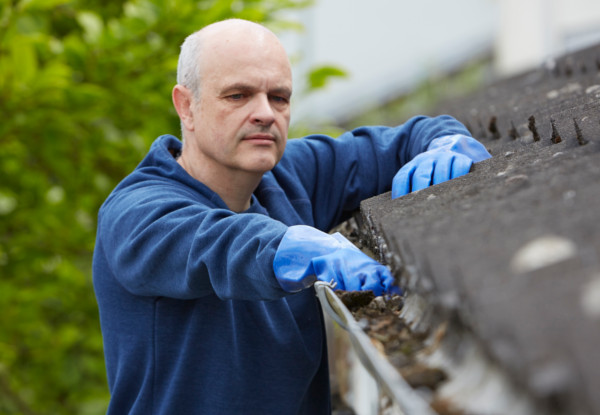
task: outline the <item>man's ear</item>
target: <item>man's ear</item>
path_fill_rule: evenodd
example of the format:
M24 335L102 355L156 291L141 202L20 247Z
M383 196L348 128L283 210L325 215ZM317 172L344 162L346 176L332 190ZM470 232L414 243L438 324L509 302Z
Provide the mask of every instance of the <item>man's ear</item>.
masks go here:
M188 131L193 131L194 129L193 117L194 113L192 109L193 103L193 99L191 91L187 88L181 85L177 84L173 89L172 94L172 98L174 106L180 118L182 124Z

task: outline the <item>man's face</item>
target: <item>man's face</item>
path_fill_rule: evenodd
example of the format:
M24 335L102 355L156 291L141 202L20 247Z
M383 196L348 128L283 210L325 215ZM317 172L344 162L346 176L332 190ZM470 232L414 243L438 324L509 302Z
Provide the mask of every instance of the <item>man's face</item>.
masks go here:
M267 38L259 42L255 39L238 39L234 42L221 41L217 44L205 46L201 60L200 99L193 107L194 115L194 134L192 138L201 162L218 171L252 173L261 175L275 166L281 158L285 148L290 117L290 103L292 84L289 62L280 44L275 39Z

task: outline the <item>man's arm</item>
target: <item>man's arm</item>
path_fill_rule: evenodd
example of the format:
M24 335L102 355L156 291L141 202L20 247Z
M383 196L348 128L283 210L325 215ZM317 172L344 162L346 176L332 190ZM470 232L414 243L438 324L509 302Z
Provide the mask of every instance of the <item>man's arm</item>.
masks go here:
M432 118L420 116L412 118L402 125L395 127L362 127L346 133L335 139L329 137L316 135L289 141L284 157L274 172L280 182L299 181L305 194L291 197L304 197L311 200L316 228L327 231L344 219L344 215L358 208L362 200L390 190L394 176L402 166L424 151L435 138L453 134L469 135L468 129L449 115Z
M197 206L184 198L158 196L158 192L150 192L153 196L146 200L139 200L139 195L134 192L119 200L114 200L102 209L99 225L94 272L100 278L110 271L119 282L131 293L142 296L164 296L174 298L191 299L214 293L222 299L255 300L271 300L309 287L318 279L326 282L335 281L339 289L354 290L373 290L377 295L390 290L393 279L388 269L364 254L340 235L329 235L305 225L288 227L264 215L247 213L237 214L224 209L208 209Z
M280 298L287 294L280 286L273 273L272 264L279 242L287 230L287 226L262 214L236 214L226 209L210 208L166 186L153 188L145 188L127 192L110 199L100 211L96 249L103 254L94 261L94 274L111 273L131 293L144 296L162 296L185 299L199 298L205 295L214 294L223 299L267 300Z

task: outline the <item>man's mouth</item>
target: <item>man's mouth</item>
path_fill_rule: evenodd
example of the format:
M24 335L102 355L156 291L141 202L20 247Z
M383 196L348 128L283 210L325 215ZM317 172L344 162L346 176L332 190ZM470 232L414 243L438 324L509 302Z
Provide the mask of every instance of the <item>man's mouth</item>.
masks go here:
M246 141L251 141L258 144L270 144L276 141L275 137L271 134L263 133L254 133L256 134L251 134L244 137L243 140Z

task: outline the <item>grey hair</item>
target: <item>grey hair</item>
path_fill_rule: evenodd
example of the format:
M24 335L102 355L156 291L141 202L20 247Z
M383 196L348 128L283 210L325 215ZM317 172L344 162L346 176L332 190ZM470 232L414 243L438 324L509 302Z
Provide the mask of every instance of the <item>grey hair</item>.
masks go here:
M182 44L178 60L177 73L177 83L185 87L191 91L195 101L200 100L200 82L199 59L201 48L201 34L199 30L186 37ZM181 135L182 141L185 145L185 129L181 121Z
M200 96L200 82L199 59L201 51L201 39L202 37L200 31L197 31L188 36L181 45L181 49L178 61L177 72L177 83L189 89L193 94L194 99L198 100Z

